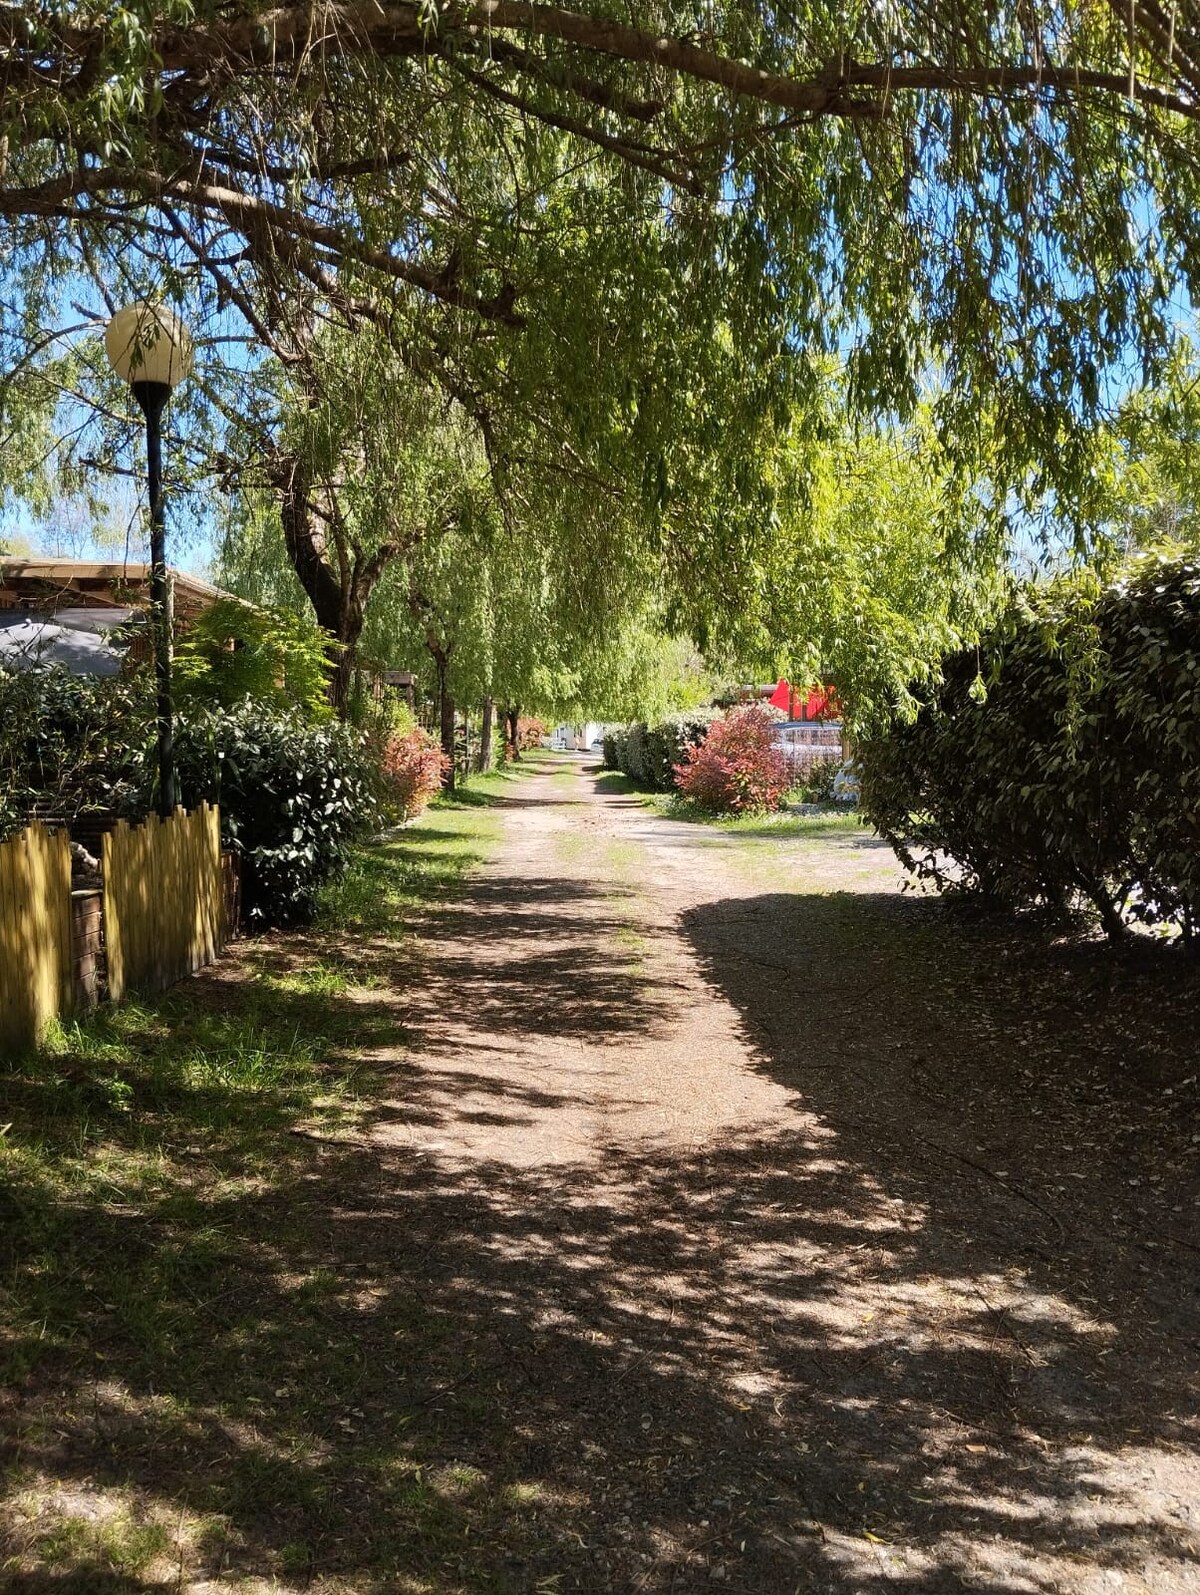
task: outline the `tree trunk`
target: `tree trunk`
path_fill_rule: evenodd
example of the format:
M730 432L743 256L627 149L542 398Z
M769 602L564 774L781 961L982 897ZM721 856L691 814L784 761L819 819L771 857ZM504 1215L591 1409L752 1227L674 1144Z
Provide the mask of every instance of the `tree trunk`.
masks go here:
M435 661L437 680L438 709L441 747L443 754L447 756L448 764L443 774L442 785L444 792L454 792L456 783L455 754L455 705L447 686L448 655L445 650L428 644Z
M508 708L505 716L508 728L507 740L509 745L510 755L513 762L519 762L521 758L519 731L520 705L515 705Z
M440 734L442 751L450 761L444 783L444 789L453 793L456 783L456 753L455 742L456 714L454 701L443 686L440 707Z
M347 535L331 490L324 492L329 511L327 524L335 529L331 550L329 534L318 527L312 504L318 487L306 462L297 455L285 455L276 461L274 480L280 494L280 511L288 557L311 603L318 623L332 637L328 649L331 667L328 698L340 716L347 708L367 601L383 570L401 551L397 545L385 544L369 557Z
M478 768L481 773L486 773L491 769L494 708L494 700L490 697L483 699L481 727L478 755Z

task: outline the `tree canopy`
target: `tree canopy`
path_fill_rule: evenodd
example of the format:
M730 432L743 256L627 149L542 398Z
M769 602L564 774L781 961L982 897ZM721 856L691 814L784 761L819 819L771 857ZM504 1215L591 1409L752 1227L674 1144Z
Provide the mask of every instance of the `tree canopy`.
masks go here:
M779 525L795 521L770 451L799 451L829 435L828 363L844 368L840 395L851 412L903 425L919 413L949 475L987 470L996 514L1014 490L1067 503L1089 489L1097 416L1174 360L1180 311L1200 283L1194 219L1200 204L1200 38L1193 18L1140 0L1034 0L1020 7L900 0L895 6L769 8L658 3L633 18L601 0L576 10L515 0L385 5L146 0L138 6L45 0L0 9L0 408L22 460L4 467L10 491L37 493L27 461L56 447L61 483L83 492L94 469L119 470L132 407L104 371L94 330L117 300L149 290L185 303L201 343L201 376L174 412L173 468L183 477L275 493L295 566L323 624L346 636L395 543L378 515L405 499L384 480L412 461L424 411L469 439L486 462L502 515L552 522L589 551L562 579L604 560L634 585L662 577L669 629L706 638L741 624L746 585L777 561Z
M512 0L450 5L270 5L158 0L135 7L47 1L7 5L0 16L0 200L11 272L55 263L60 281L94 269L115 293L142 270L237 309L265 348L294 357L295 317L312 314L301 285L341 312L382 319L411 362L487 402L499 369L507 396L532 379L586 403L580 369L599 379L591 425L603 425L623 382L644 407L627 350L660 323L680 340L678 375L646 368L671 394L713 396L690 373L717 328L728 338L725 387L739 371L761 401L776 380L802 385L812 349L845 354L856 403L910 410L931 367L945 371L947 435L970 442L970 417L991 397L1013 470L1035 461L1064 479L1077 464L1062 429L1100 400L1107 372L1134 359L1151 371L1173 343L1173 296L1197 285L1197 34L1193 18L1139 0L996 7L983 4L770 8L657 4L633 25L603 3L576 10ZM24 332L43 329L50 284L24 302Z

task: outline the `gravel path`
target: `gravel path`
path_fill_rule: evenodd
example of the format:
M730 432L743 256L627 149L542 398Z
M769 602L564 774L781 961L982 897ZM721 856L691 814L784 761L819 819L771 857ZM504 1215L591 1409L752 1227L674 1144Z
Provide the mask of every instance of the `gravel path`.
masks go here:
M370 1127L374 1195L343 1200L332 1245L338 1269L359 1268L420 1300L430 1331L390 1385L363 1401L367 1427L413 1413L413 1450L459 1478L458 1510L484 1537L413 1589L813 1592L1057 1591L1072 1595L1200 1591L1200 1467L1197 1462L1197 1156L1190 1034L1157 1039L1172 1071L1150 1067L1121 982L1048 947L1037 958L900 891L892 856L863 833L843 831L798 841L739 837L655 818L573 760L525 782L507 807L503 845L458 901L425 926L425 955L405 1011L406 1051L375 1056L396 1082ZM509 1516L472 1519L471 1491L515 1504Z

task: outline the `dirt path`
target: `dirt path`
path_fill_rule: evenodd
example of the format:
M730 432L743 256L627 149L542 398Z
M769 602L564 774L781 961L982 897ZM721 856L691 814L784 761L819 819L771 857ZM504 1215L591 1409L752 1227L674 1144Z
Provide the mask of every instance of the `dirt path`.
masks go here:
M361 1403L369 1428L409 1413L414 1451L442 1468L441 1505L475 1542L439 1565L469 1590L822 1592L923 1591L1195 1592L1200 1586L1200 1469L1195 1452L1198 1336L1195 1118L1178 1110L1186 1093L1145 1078L1117 1000L1043 970L1044 980L899 894L891 857L861 833L761 844L657 819L574 766L528 780L508 809L503 846L455 906L430 924L402 1061L378 1052L397 1085L371 1126L376 1202L339 1214L332 1243L339 1271L366 1269L377 1297L407 1291L423 1305L415 1353Z
M491 860L410 931L385 905L423 900L458 875L444 860L493 821L439 809L361 875L381 896L326 930L253 942L158 1005L99 1016L90 1047L16 1072L1 1116L17 1180L0 1196L0 1452L0 1591L17 1595L662 1595L729 1589L753 1595L1196 1595L1200 1588L1200 1119L1197 1096L1200 983L1168 962L1116 963L1100 949L964 918L937 901L901 894L890 854L857 828L731 834L656 818L576 760L549 759L509 790Z

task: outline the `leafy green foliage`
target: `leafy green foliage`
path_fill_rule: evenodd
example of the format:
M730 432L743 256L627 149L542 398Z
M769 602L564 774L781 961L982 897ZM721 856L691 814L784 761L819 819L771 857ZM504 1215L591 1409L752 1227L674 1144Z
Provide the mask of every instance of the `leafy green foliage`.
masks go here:
M706 812L737 814L773 811L781 805L789 783L787 763L771 738L775 721L768 708L754 703L731 712L728 716L713 723L702 741L688 747L675 772L678 789L684 798Z
M801 8L707 7L699 40L694 7L670 0L645 21L591 6L566 38L551 7L487 17L486 43L466 14L447 7L308 33L297 6L237 12L160 0L135 7L76 7L67 29L31 0L6 7L7 90L0 111L4 147L0 422L12 493L46 501L45 472L123 471L141 437L130 397L106 376L95 340L104 283L184 301L203 343L204 376L172 401L172 473L194 483L215 472L259 499L277 491L278 450L302 447L345 502L320 517L334 542L340 515L368 570L381 549L424 530L425 447L406 449L402 410L419 423L446 411L488 464L508 517L550 527L579 557L559 559L550 585L584 640L549 668L550 686L565 698L580 650L604 635L588 614L661 583L666 629L724 641L745 655L839 649L838 679L861 672L864 692L959 639L927 560L896 561L883 543L871 585L854 568L870 561L869 516L825 578L820 557L794 561L805 477L778 460L829 438L828 365L846 363L839 404L857 417L919 415L930 371L943 379L922 420L958 480L987 479L993 508L1011 493L1079 495L1090 477L1094 419L1131 363L1157 379L1175 347L1178 294L1200 292L1198 119L1180 67L1196 38L1182 15L1165 60L1160 33L1115 5L1063 4ZM498 654L527 666L538 604L520 618ZM915 636L886 572L925 595ZM62 307L84 295L84 321L68 323ZM411 378L402 404L393 379L401 364Z
M223 844L239 854L243 862L243 900L250 924L260 927L307 921L314 913L319 887L345 867L351 844L371 826L377 814L377 774L361 734L341 723L310 724L297 711L288 714L248 701L234 708L193 712L177 729L176 752L181 787L189 803L205 798L220 803Z
M984 477L968 481L958 474L937 439L931 404L924 404L908 425L855 426L845 422L842 383L827 373L817 429L797 415L787 432L776 437L762 464L773 480L777 511L773 526L759 541L761 567L745 573L735 586L740 604L727 632L736 657L757 662L765 680L782 674L795 683L833 681L851 727L866 731L875 716L904 701L910 682L931 676L943 654L974 638L1003 597L1004 529Z
M669 715L652 725L636 722L623 728L610 728L603 740L603 758L607 768L619 770L638 786L654 791L669 792L676 788L675 770L690 748L703 741L711 725L721 717L721 711L711 708L699 708Z
M303 711L245 700L232 708L191 706L176 718L175 743L180 796L186 807L206 798L220 803L224 844L242 855L244 896L251 922L259 926L305 919L311 912L318 887L341 867L348 847L375 819L381 774L362 736L346 726L311 722ZM113 811L133 819L144 817L152 803L156 764L153 690L147 673L113 679L78 677L57 669L0 673L0 837L18 827L34 802L70 818L98 811Z
M863 810L918 877L975 891L1009 908L1044 907L1059 911L1081 900L1093 905L1111 936L1133 919L1194 934L1200 918L1200 854L1196 816L1200 797L1200 561L1177 550L1160 550L1138 558L1101 591L1087 573L1023 593L978 649L948 657L940 685L924 688L920 710L912 722L899 718L861 748Z
M833 802L835 797L835 782L844 765L840 758L824 757L812 760L805 772L802 786L803 800L810 803L824 804Z
M107 809L128 816L142 813L153 774L153 701L148 681L142 676L99 678L72 675L62 667L0 672L0 838L20 825L34 801L68 817Z
M328 718L331 713L325 690L331 673L328 656L328 640L318 629L287 611L250 605L229 598L216 600L185 632L175 646L174 670L180 704L230 708L246 699L282 710L297 709L313 722Z

